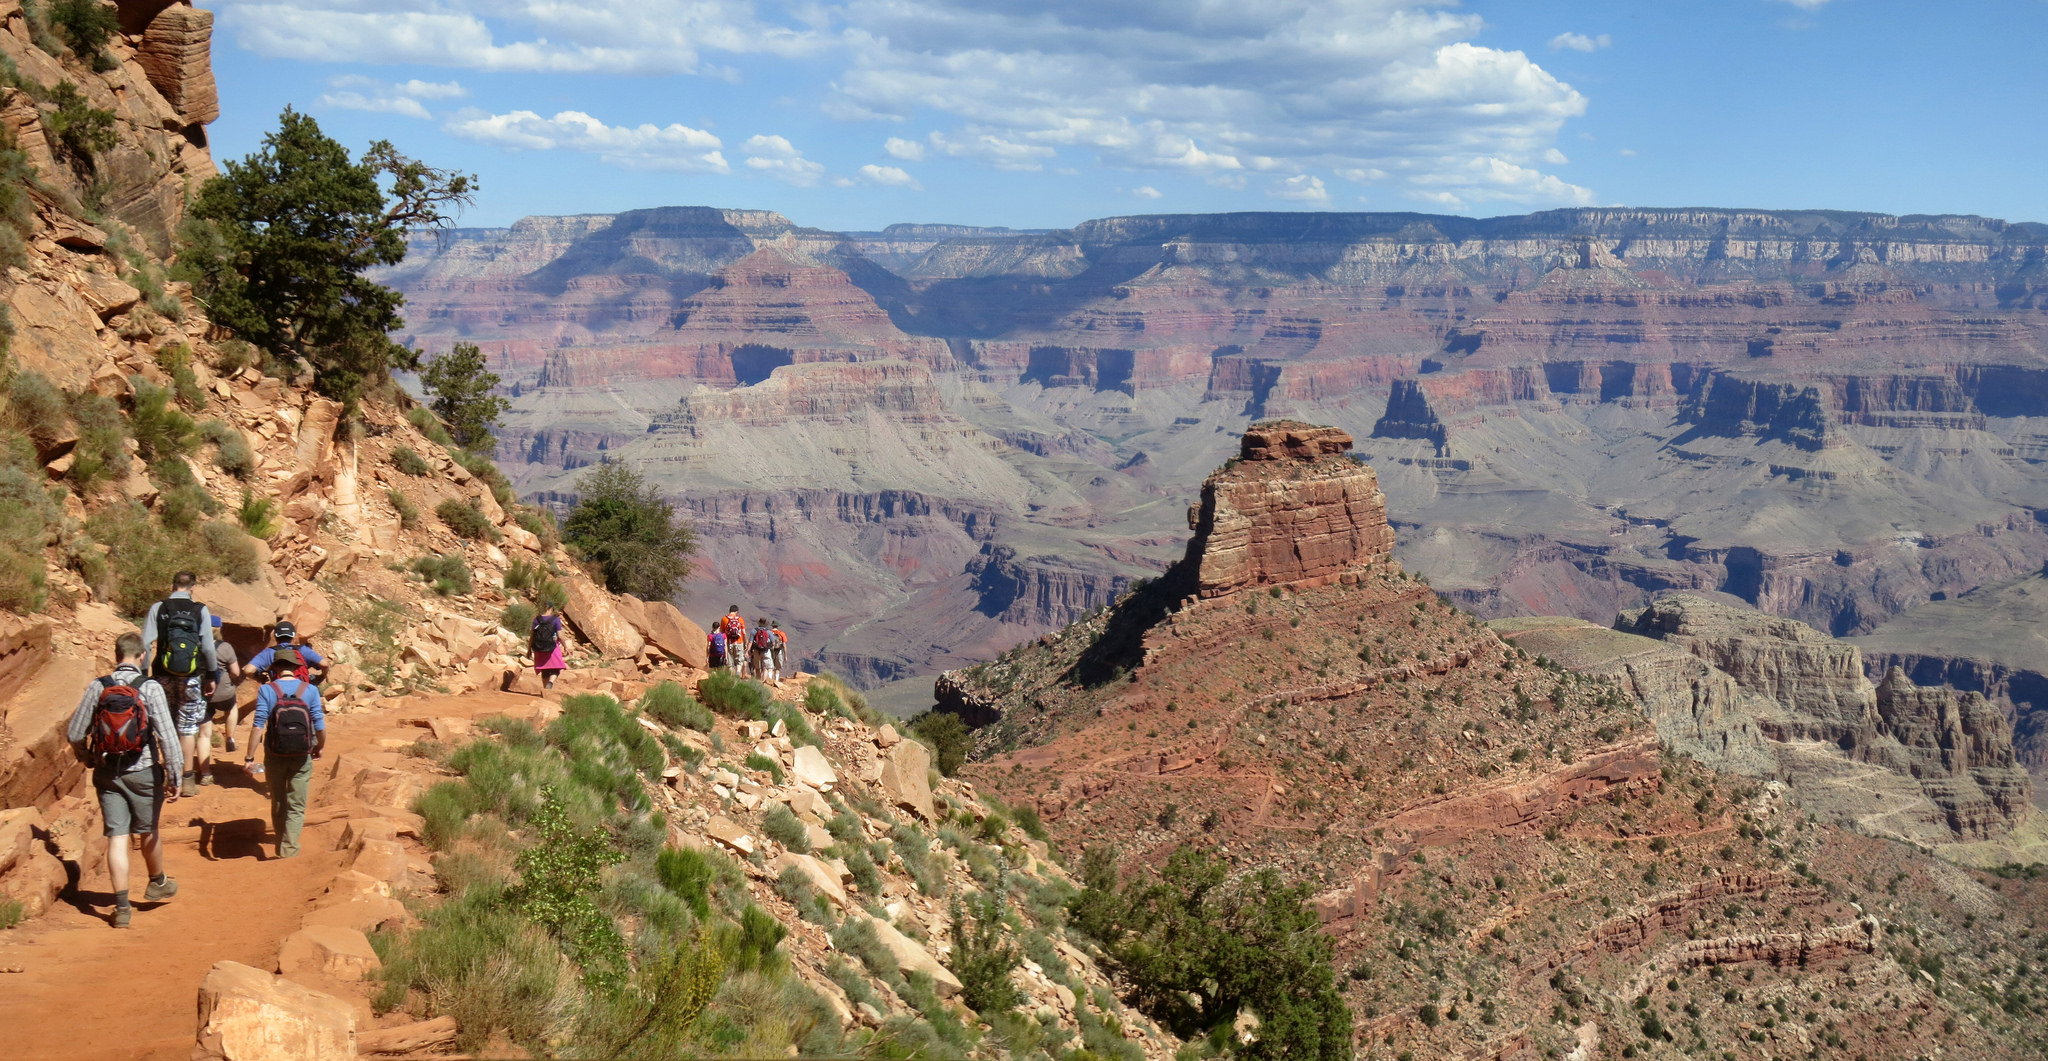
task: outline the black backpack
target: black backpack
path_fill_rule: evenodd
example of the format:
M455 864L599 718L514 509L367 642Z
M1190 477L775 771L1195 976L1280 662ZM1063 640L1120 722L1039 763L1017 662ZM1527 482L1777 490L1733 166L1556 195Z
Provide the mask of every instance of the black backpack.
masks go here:
M535 658L543 658L553 653L557 645L561 626L561 619L557 616L542 615L535 618L530 635L530 644Z
M109 675L98 679L101 689L87 740L89 758L94 765L131 756L149 746L150 722L139 688Z
M297 683L294 692L286 693L274 680L269 686L276 698L269 717L265 735L265 746L268 751L282 755L307 755L315 750L317 741L310 708L301 695L306 687L304 682Z
M154 665L158 673L178 677L190 677L200 672L202 664L202 604L187 598L167 598L158 604L156 640L157 650Z

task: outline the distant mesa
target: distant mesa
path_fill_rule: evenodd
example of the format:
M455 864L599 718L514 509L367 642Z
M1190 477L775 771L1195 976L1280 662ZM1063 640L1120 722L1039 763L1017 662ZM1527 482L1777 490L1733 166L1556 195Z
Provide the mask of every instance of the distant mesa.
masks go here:
M1243 435L1240 460L1211 474L1203 484L1200 502L1189 509L1189 527L1194 533L1183 564L1193 566L1198 596L1212 598L1251 586L1277 584L1327 584L1352 567L1385 559L1394 547L1394 535L1386 520L1385 499L1373 468L1343 455L1353 446L1353 437L1340 429L1284 420L1255 424Z

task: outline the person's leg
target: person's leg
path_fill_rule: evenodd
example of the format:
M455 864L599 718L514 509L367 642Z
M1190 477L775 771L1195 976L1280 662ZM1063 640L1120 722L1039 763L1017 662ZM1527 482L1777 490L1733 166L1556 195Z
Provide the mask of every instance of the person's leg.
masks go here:
M289 781L288 775L280 772L287 757L274 755L266 749L263 756L265 782L270 808L270 815L273 834L281 848L285 830L288 805L287 800Z
M130 862L129 857L130 835L125 829L121 833L108 835L108 856L107 861L110 878L110 890L115 897L117 906L125 906L129 888Z
M301 832L307 806L313 769L313 761L310 756L294 756L295 764L287 764L289 779L279 786L284 790L285 814L284 826L279 836L278 852L280 857L291 857L299 853Z
M197 765L195 769L199 784L208 785L213 784L212 769L212 747L213 731L212 710L209 704L199 726L198 731L194 738Z

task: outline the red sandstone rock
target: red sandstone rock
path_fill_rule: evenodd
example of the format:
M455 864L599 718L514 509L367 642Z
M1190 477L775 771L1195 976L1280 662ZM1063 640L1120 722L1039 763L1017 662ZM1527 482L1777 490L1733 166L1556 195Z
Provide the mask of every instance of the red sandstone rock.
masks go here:
M1395 544L1375 472L1369 467L1340 455L1353 442L1348 434L1336 429L1286 422L1247 432L1243 446L1245 458L1214 473L1203 483L1201 502L1190 510L1190 528L1195 532L1186 556L1196 566L1200 597L1214 597L1255 585L1330 582L1348 568L1386 558Z

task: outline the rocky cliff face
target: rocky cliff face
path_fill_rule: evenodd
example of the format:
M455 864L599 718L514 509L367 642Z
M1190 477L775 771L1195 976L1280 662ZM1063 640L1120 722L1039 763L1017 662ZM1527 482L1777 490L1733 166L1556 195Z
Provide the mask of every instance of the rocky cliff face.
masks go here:
M1874 764L1917 782L1947 832L1956 840L1993 839L2007 834L2030 808L2031 781L2016 761L2010 724L1979 693L1917 687L1896 668L1874 685L1867 679L1860 650L1795 621L1765 616L1699 597L1675 595L1617 619L1616 629L1657 639L1697 656L1763 702L1755 717L1766 735L1786 748L1785 769L1795 776L1814 765L1797 761L1807 745L1822 745L1854 761Z
M1255 424L1244 436L1240 458L1204 481L1200 503L1189 510L1189 558L1197 562L1195 576L1200 597L1215 597L1258 585L1327 583L1356 565L1371 564L1390 555L1394 535L1386 520L1384 500L1372 469L1345 456L1353 441L1346 432L1289 421Z
M2029 418L2048 393L2048 332L2032 305L2048 228L1977 218L1725 210L1585 210L1482 220L1412 215L1174 215L1096 220L1056 234L912 227L841 236L743 212L668 208L603 218L531 219L511 229L460 234L394 276L418 310L413 337L430 348L462 338L483 342L522 389L513 449L552 471L637 434L693 386L747 387L784 362L893 358L925 365L949 409L1006 449L1005 462L1072 497L1036 526L1067 547L1011 541L1021 555L1064 552L1114 521L1124 550L1151 538L1172 554L1184 505L1248 421L1301 416L1348 430L1406 521L1397 553L1456 601L1490 616L1566 612L1601 622L1671 590L1721 591L1840 636L1869 630L1906 608L2033 572L2048 560L2038 477L2048 446ZM924 602L935 617L959 602L952 588ZM917 639L948 646L953 636L933 627Z

